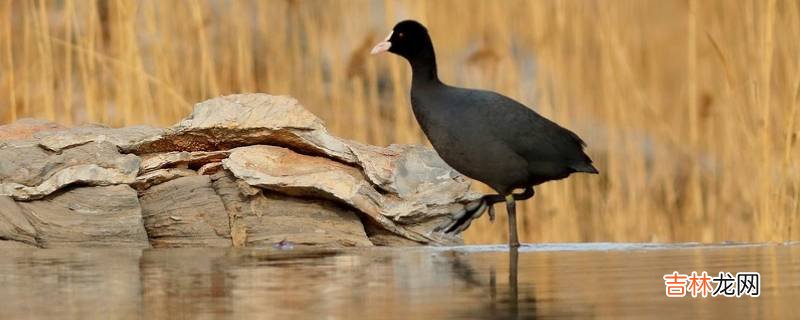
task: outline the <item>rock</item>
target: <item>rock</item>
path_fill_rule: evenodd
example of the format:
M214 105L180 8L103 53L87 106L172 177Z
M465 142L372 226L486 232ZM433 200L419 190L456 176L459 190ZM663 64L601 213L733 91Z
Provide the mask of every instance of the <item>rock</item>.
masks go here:
M152 187L142 192L140 199L144 224L153 247L179 247L192 246L215 247L230 247L231 243L229 223L224 204L212 187L210 177L206 176L189 176L178 178Z
M423 236L411 234L396 226L392 221L381 215L375 199L382 196L372 188L358 169L340 163L327 158L302 155L283 147L269 146L250 146L233 149L229 158L223 161L223 167L228 170L239 179L243 180L249 185L276 191L295 196L318 197L340 201L357 208L378 224L393 232L398 233L417 241L428 241Z
M110 243L123 243L132 236L130 224L136 215L151 244L156 247L208 246L271 246L282 241L293 245L340 246L458 244L462 242L460 235L444 234L440 230L477 208L479 194L469 191L470 181L447 166L430 148L407 145L371 146L338 138L328 133L321 120L306 110L294 98L261 94L242 94L216 98L197 104L189 117L166 130L142 126L117 129L94 125L87 125L66 129L49 122L26 120L0 127L0 240L3 246L17 245L42 247L66 245L103 245L86 227L105 228L109 215L119 215L124 223L109 227ZM71 220L78 226L74 234L67 232ZM87 217L93 214L99 217L95 226ZM98 237L107 235L99 230Z
M36 230L27 219L26 215L16 202L12 198L5 196L0 196L0 239L11 240L7 242L13 242L22 243L33 246L37 246L36 234Z
M250 146L233 149L228 159L223 160L223 166L238 178L251 185L295 196L320 197L342 202L357 209L367 216L373 223L393 233L421 243L457 243L461 240L455 237L437 236L432 232L436 226L443 226L452 221L450 213L463 209L465 204L442 201L425 193L417 198L410 194L404 199L378 192L358 169L326 158L299 154L285 148L272 146ZM397 225L404 220L415 223L409 227ZM435 190L438 184L432 183L428 186ZM463 194L465 202L473 200ZM435 221L435 227L425 223ZM462 193L466 192L468 188L463 188Z
M47 131L34 134L34 137L39 140L39 144L44 148L53 151L57 151L91 142L108 142L124 150L131 148L131 146L145 139L161 134L164 129L159 129L148 126L136 126L124 128L111 128L100 125L92 124L75 127L69 129L57 131Z
M16 203L20 209L16 215L21 212L35 231L35 241L31 243L28 239L29 227L23 227L24 232L18 233L15 237L25 243L33 244L44 248L65 247L127 247L144 248L149 247L148 238L142 223L141 211L136 192L127 185L118 185L114 186L86 187L77 188L51 195L42 200ZM7 211L3 210L3 214L8 217Z
M197 173L200 175L212 175L224 169L222 165L222 162L210 162L203 165L198 169Z
M0 126L0 141L7 140L28 140L32 139L34 134L38 132L42 132L59 130L63 130L65 128L57 124L43 120L26 118L25 119L21 119L11 124Z
M195 176L199 174L193 170L182 168L170 168L166 169L161 169L142 174L136 177L136 180L130 185L135 189L141 192L153 186L182 177Z
M228 156L229 151L209 151L211 152L201 151L190 152L184 151L171 152L143 155L141 155L140 173L146 173L160 168L181 166L198 168L209 162L219 162Z
M390 194L400 198L399 204L408 204L408 207L398 206L389 207L382 213L398 221L412 222L417 221L423 221L434 215L451 213L463 208L463 204L479 199L481 195L470 191L470 184L468 179L451 168L432 150L418 145L391 145L386 148L351 143L351 148L356 155L359 163L365 174L373 184ZM424 210L417 210L413 207L425 206ZM441 208L443 212L430 212ZM457 208L448 206L455 203Z
M248 185L239 183L227 173L221 171L213 177L205 176L182 177L147 189L141 197L145 225L153 247L208 247L249 246L269 247L282 240L288 240L300 245L343 246L372 246L356 213L351 209L343 208L327 201L308 201L254 189Z
M0 249L37 249L38 247L21 242L0 240Z
M196 105L192 114L175 126L169 128L162 134L137 143L126 150L138 154L180 151L206 151L225 150L240 146L255 145L259 144L285 146L308 153L330 156L352 164L356 159L345 143L327 132L321 120L301 106L298 101L290 97L261 94L238 94L211 99Z
M63 157L60 158L56 155L40 148L35 144L8 146L4 148L0 148L0 195L11 195L11 191L5 192L6 188L11 188L11 184L34 186L41 184L48 176L51 176L52 168L59 165L64 165ZM52 155L56 156L51 158Z
M119 153L116 146L107 142L96 143L92 142L64 150L59 153L44 150L35 146L13 147L0 149L0 195L8 195L17 200L28 200L41 198L69 185L76 184L96 186L118 184L125 184L134 182L139 168L139 158L134 155L124 155Z
M323 246L372 246L356 211L326 200L309 201L265 190L254 194L247 184L238 183L230 173L222 172L213 176L213 186L222 199L228 213L235 246L251 246L268 247L284 240L300 246L306 245Z

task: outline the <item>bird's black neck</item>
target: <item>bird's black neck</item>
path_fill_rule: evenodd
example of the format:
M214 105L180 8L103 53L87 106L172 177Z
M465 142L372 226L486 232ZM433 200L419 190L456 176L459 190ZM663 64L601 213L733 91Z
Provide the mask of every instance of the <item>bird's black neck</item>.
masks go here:
M438 78L435 55L432 43L429 40L416 55L408 58L408 60L412 68L412 86L421 86L433 84L439 84L440 82Z

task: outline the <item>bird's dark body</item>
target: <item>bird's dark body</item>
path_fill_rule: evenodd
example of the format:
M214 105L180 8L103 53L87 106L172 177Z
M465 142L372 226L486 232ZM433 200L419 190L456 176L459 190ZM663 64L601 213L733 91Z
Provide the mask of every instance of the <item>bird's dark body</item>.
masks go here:
M577 135L540 115L516 101L494 92L453 87L438 82L412 85L411 100L415 117L436 151L451 167L469 177L487 184L501 194L509 194L513 189L537 185L547 181L565 178L574 172L596 172L589 158L583 151L583 142Z
M373 48L372 54L387 51L404 57L412 67L411 102L415 117L436 151L445 162L464 175L487 184L497 191L499 195L486 195L481 198L481 205L473 211L464 213L446 228L446 232L460 233L487 208L493 218L492 204L506 201L508 214L510 247L518 247L515 201L528 199L534 195L533 186L552 180L564 179L574 172L598 173L591 160L583 151L584 143L576 134L543 117L520 103L494 92L454 87L442 83L438 78L434 47L426 28L416 21L406 20L397 24L390 36ZM516 188L524 188L523 193L512 193Z

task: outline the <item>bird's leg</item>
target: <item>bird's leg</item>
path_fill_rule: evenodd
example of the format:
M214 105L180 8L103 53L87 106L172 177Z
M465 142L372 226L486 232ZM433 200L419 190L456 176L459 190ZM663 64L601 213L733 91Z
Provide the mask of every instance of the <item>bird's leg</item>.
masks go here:
M516 248L520 246L517 233L516 215L515 208L515 200L513 194L508 194L505 198L507 207L509 227L509 248Z
M518 201L521 200L526 200L534 196L535 192L532 186L529 186L524 188L524 192L512 194L514 199ZM498 194L493 194L489 195L485 195L482 197L482 201L485 201L487 205L491 206L491 205L496 203L505 202L505 196Z

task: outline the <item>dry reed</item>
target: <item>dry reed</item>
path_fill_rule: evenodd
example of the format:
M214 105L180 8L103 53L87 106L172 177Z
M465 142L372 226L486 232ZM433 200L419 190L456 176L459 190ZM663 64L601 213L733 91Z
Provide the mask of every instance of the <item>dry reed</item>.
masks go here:
M0 124L24 117L44 118L64 123L99 122L114 126L137 124L169 125L190 112L192 103L223 94L251 91L293 95L325 120L335 134L373 144L425 143L410 111L408 101L409 67L398 57L368 57L369 45L383 36L398 19L414 18L427 24L437 46L441 78L451 84L495 90L518 99L584 136L603 175L579 176L538 187L536 197L522 205L521 238L525 241L780 241L800 239L800 167L798 159L798 101L800 91L800 2L777 0L433 1L312 1L0 0ZM467 231L468 243L494 243L506 241L503 214L496 225L480 222Z

